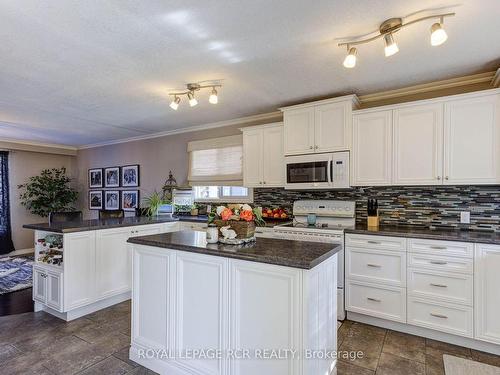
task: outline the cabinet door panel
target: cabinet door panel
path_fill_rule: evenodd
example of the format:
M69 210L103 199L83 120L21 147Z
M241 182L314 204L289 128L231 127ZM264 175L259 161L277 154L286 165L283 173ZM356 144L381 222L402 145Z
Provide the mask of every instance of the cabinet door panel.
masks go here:
M500 135L500 120L499 116L500 96L499 94L489 96L451 101L445 104L445 184L469 184L496 183L500 181L499 161Z
M46 303L47 294L46 279L45 274L42 270L34 268L33 271L33 299L38 302L42 303Z
M132 236L133 227L120 228L97 231L96 234L96 283L97 299L104 298L119 294L130 290L131 285L130 280L130 255L127 243L127 239Z
M314 108L306 108L302 109L290 110L284 112L284 147L285 155L289 155L314 153Z
M300 301L301 271L289 268L242 261L230 261L230 268L231 279L229 283L232 287L230 301L230 349L250 349L261 348L263 341L270 348L283 348L298 349L300 342L300 318L301 314ZM289 358L278 360L255 360L251 359L231 360L229 374L250 375L258 374L262 375L293 374L298 373L297 362Z
M262 161L263 149L263 133L262 129L257 129L253 130L248 130L243 133L243 166L244 186L249 187L261 187L263 180L263 165Z
M475 330L475 338L481 340L497 344L500 344L500 294L498 289L500 284L500 246L476 244L474 264L474 308Z
M58 311L62 311L62 279L60 274L54 273L47 273L47 306L48 306Z
M63 292L64 296L64 307L66 311L89 304L95 301L95 267L96 263L95 252L96 239L94 230L88 232L72 233L64 236L64 288Z
M381 111L376 112L357 114L353 116L353 147L352 156L353 180L351 184L361 186L384 185L390 185L392 173L391 167L392 153L392 111Z
M315 152L321 152L342 151L350 149L350 139L352 119L351 112L351 103L335 103L322 105L315 108L315 114L314 118L315 124Z
M393 163L394 167L394 184L401 185L431 185L442 184L443 145L442 141L443 125L443 104L422 105L394 110L394 149L393 153L394 157Z
M262 165L263 171L263 183L264 187L283 187L285 183L285 172L283 150L283 128L281 125L276 127L266 128L263 131L263 147L261 155L263 156L263 161Z
M228 273L228 259L225 258L178 252L176 258L176 286L175 347L178 352L182 352L186 350L203 350L207 348L223 350L226 348L228 331L226 325L228 317L228 302L226 293ZM200 359L177 360L184 366L195 371L201 371L205 374L225 374L225 361L221 359Z

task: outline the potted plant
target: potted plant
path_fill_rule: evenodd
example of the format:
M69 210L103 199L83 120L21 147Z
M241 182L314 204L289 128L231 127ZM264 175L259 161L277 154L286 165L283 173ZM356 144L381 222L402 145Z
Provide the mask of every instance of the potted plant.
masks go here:
M195 203L193 203L192 207L191 205L191 210L190 212L191 216L198 216L199 212L199 208L197 204Z
M247 204L234 204L236 205L220 206L216 207L214 211L209 214L209 224L213 223L217 225L218 229L230 227L236 234L235 240L241 240L241 242L246 242L243 240L253 239L255 231L256 224L260 225L265 224L262 219L261 210L254 208Z
M156 190L148 196L143 199L143 203L147 206L146 213L147 216L156 216L158 215L158 211L161 205L169 203L166 199L163 198L162 194L161 194Z
M18 189L24 190L20 195L20 203L28 209L32 213L46 218L52 212L76 210L73 205L76 201L79 193L70 186L71 178L66 175L66 168L63 167L59 169L55 168L42 170L39 176L30 177L27 183L18 185Z

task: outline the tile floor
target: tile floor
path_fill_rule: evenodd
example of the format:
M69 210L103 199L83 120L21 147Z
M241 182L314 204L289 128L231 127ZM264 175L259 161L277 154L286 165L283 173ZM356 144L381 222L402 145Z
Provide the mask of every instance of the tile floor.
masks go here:
M62 374L66 375L73 374L139 374L150 375L154 373L128 360L128 351L130 340L130 302L125 302L68 323L42 312L22 314L0 317L0 374ZM437 375L444 374L442 355L446 353L494 365L500 367L500 357L468 349L358 323L347 321L339 328L339 350L364 351L365 357L353 361L340 360L338 364L338 375L402 374L406 375L421 374Z

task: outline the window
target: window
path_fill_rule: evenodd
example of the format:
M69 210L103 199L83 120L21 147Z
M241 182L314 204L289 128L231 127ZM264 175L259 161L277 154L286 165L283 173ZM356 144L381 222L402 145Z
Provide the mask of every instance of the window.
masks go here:
M205 202L238 203L253 203L253 190L248 188L237 186L195 186L193 190L194 190L195 201L200 202Z
M192 186L200 185L205 186L241 186L243 178L242 173L242 159L243 155L242 136L238 135L199 141L189 142L188 146L189 160L189 169L188 180Z

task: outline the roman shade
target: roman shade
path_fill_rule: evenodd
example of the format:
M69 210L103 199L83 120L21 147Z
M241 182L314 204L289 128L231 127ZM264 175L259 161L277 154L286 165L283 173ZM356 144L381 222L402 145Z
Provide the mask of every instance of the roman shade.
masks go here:
M188 178L189 182L192 186L201 185L234 185L241 186L243 183L242 168L243 146L243 140L242 135L231 136L197 141L188 142L189 164L189 169Z

